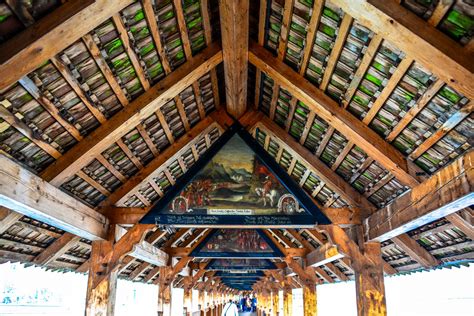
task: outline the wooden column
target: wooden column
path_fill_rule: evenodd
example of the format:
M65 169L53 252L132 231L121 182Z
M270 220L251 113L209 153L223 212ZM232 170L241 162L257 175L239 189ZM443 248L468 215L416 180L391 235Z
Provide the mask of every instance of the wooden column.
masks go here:
M303 294L304 312L304 316L316 316L317 314L317 299L316 284L314 284L310 286L309 285L303 286Z
M275 291L273 292L272 293L272 311L273 316L278 316L279 314L279 291Z
M292 316L292 299L293 301L292 294L292 288L290 287L286 287L286 285L283 291L284 307L283 305L284 312L283 310L284 315L282 316Z
M160 269L160 273L159 277L160 279L158 297L158 316L171 316L171 288L170 286L166 286L164 281L167 271L171 268L167 267L163 267L161 268Z
M117 279L118 270L115 270L111 273L96 286L97 280L103 273L102 258L112 251L113 243L112 241L94 241L92 244L88 282L86 298L86 316L110 316L114 315Z
M384 284L383 263L381 255L381 250L380 243L371 242L364 245L364 254L367 260L363 260L362 262L354 262L353 266L355 272L356 288L357 302L358 316L384 316L387 314L386 307L386 302Z

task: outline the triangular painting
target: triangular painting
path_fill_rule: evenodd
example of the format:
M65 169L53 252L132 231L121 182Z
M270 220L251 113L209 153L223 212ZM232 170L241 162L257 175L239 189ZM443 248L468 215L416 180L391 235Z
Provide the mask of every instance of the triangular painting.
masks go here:
M296 183L254 139L242 126L236 123L223 134L208 150L176 183L157 203L140 223L154 223L160 225L171 225L177 227L231 227L240 226L265 228L272 227L311 227L317 224L330 224L329 220L317 207L310 198Z
M239 273L255 273L256 271L272 269L276 269L276 265L268 259L212 259L207 267L207 270L214 271L221 271Z
M265 234L261 230L251 229L217 229L207 236L203 241L191 254L192 257L199 258L278 258L284 256L281 252Z

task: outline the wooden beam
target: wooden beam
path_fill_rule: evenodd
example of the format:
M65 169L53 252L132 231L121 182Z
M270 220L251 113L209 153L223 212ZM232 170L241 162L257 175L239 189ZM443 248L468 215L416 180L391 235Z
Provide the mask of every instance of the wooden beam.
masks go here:
M437 266L441 263L416 241L406 234L402 234L392 238L393 242L412 258L422 265L423 267L428 268Z
M143 242L138 243L133 246L133 250L128 255L132 257L154 265L159 266L166 266L169 258L168 254L159 249L146 241L141 241Z
M356 0L348 2L344 0L333 0L333 4L340 7L346 12L366 26L387 40L394 44L411 58L415 59L459 92L472 99L474 95L474 63L472 63L472 56L461 45L411 12L394 1L372 0Z
M393 174L402 184L416 186L419 182L412 174L416 168L412 162L406 160L404 156L395 148L384 140L366 125L341 107L333 100L322 91L318 89L311 83L288 66L277 59L269 52L262 47L254 43L250 43L249 61L262 71L267 74L299 100L306 104L311 110L317 112L317 114L363 150Z
M131 129L138 125L144 119L148 117L184 89L190 85L222 61L222 54L217 44L207 48L199 55L188 61L171 74L166 77L135 100L121 111L112 117L107 123L100 126L51 165L42 173L42 177L46 180L57 186L61 185L68 178L74 174L91 161L114 142L118 140Z
M4 233L7 230L14 224L23 217L23 214L11 211L4 207L0 206L0 235Z
M224 70L226 86L226 97L227 109L230 114L238 119L246 111L247 99L248 56L249 22L249 0L220 0L219 5L220 21L224 60Z
M342 253L336 245L329 243L321 245L322 246L315 250L306 255L306 265L310 267L318 267L334 261L342 258L346 256L346 254Z
M113 7L108 0L85 0L83 1L69 1L62 5L57 9L53 11L46 17L35 23L34 27L30 27L16 36L0 45L0 73L2 73L2 79L0 83L0 90L4 89L12 84L25 75L31 72L38 67L45 61L56 55L76 41L82 36L110 17L114 14L132 3L132 0L121 0L115 1Z
M4 156L0 154L0 205L4 206L12 210L40 221L59 228L86 239L93 240L97 240L105 238L108 228L108 221L106 217L67 194L43 180L31 172Z
M471 150L446 167L442 169L420 184L407 193L399 197L391 204L377 211L364 221L365 235L366 240L383 241L387 240L421 226L453 213L463 208L468 207L474 203L474 151Z
M453 213L445 217L450 222L457 228L463 232L466 236L472 240L474 240L474 226L467 220L458 213Z
M63 255L65 253L72 247L80 241L80 237L74 235L66 232L38 255L34 258L33 263L41 265L47 265Z

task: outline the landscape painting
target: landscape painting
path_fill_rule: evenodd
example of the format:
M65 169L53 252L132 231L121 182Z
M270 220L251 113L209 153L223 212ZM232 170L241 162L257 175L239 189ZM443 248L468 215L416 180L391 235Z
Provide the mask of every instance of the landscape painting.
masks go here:
M272 246L272 242L262 233L258 230L252 229L217 229L205 239L201 245L193 251L191 255L198 258L202 257L213 258L244 258L248 257L261 258L268 258L279 257L282 255L278 248Z
M168 210L169 214L210 215L245 215L295 215L305 211L299 207L297 201L259 159L254 152L238 135L234 135L211 160L193 179L169 205Z
M271 261L267 259L213 259L208 266L208 270L236 271L243 273L245 271L249 272L254 273L259 270L275 269L276 268L275 264Z

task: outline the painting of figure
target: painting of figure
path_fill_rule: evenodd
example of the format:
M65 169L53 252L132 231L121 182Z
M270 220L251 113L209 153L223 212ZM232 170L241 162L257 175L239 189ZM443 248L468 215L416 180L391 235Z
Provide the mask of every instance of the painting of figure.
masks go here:
M244 272L242 270L249 272L255 273L254 269L255 270L259 270L272 269L276 267L272 262L267 259L213 259L208 267L209 270L238 271Z
M259 234L256 230L236 229L219 229L207 242L201 250L202 253L213 253L217 252L238 253L265 253L273 251L269 245Z
M296 200L286 189L239 136L235 135L229 141L194 178L169 205L169 213L182 214L186 213L212 215L295 215L303 210L299 208ZM291 208L288 204L288 199L293 199Z

